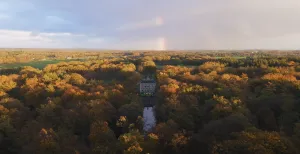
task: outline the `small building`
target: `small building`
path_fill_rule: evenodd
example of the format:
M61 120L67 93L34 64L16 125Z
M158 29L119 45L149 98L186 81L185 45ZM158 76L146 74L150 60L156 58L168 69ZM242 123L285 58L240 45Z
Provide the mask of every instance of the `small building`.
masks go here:
M140 85L140 94L143 96L153 96L154 92L155 94L156 85L156 81L153 79L149 77L145 77L147 78L141 80Z

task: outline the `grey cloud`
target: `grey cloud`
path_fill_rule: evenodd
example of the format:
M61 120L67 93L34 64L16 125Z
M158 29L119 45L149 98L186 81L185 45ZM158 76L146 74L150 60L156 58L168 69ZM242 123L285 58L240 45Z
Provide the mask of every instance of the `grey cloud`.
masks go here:
M248 48L252 46L255 48L269 48L273 43L274 48L280 48L285 47L296 48L297 44L287 40L299 39L300 15L300 0L294 0L285 1L279 0L210 0L190 0L186 1L178 0L154 0L150 1L132 0L121 1L111 0L42 0L30 0L26 7L28 7L27 14L32 16L15 23L22 25L16 28L26 28L32 31L53 32L66 32L74 34L83 34L92 38L101 38L106 43L99 44L99 47L114 48L117 43L119 47L130 47L137 43L139 47L148 46L154 48L157 39L164 38L169 49L230 48ZM162 18L162 24L156 25L153 19L158 18ZM28 23L34 21L43 21L43 24L36 25ZM58 20L50 19L47 20L46 16L56 16ZM44 12L40 14L31 15L38 12ZM36 9L30 13L29 9Z

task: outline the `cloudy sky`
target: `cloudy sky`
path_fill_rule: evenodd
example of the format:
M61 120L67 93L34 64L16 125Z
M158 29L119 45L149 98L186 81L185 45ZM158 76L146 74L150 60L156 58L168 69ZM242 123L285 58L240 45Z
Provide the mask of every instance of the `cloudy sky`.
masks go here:
M159 50L170 49L300 49L300 0L0 0L0 47L49 48L88 48L111 49L154 49Z

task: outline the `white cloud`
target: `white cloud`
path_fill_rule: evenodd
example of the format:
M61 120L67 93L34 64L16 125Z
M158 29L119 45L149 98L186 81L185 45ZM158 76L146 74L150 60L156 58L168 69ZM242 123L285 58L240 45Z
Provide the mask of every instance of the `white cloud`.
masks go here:
M65 24L70 23L70 22L62 18L63 17L54 16L50 15L52 16L46 16L46 22L50 24Z
M18 29L29 29L33 31L62 31L66 33L34 33L27 31L12 31L0 33L0 45L25 46L66 47L85 47L119 49L191 49L232 49L255 48L300 48L296 40L300 40L300 0L294 0L194 0L185 1L179 0L167 0L163 1L157 0L151 1L129 0L120 2L118 1L105 1L87 0L69 5L74 1L70 0L65 0L61 1L57 0L32 0L28 1L14 0L6 1L2 0L0 3L0 20L8 19L7 16L10 16L10 22L0 22L0 28L5 29L11 28ZM28 14L26 18L22 18L23 12ZM73 34L77 32L81 34Z
M258 49L274 49L274 48L274 46L278 46L275 49L283 49L294 50L298 50L300 49L299 45L300 33L295 33L293 34L287 34L279 36L271 37L266 37L259 39L252 39L247 42L241 42L241 47L249 49L254 48L254 47Z
M225 1L213 0L209 1L199 0L198 4L177 12L173 12L164 17L165 21L165 26L154 34L159 35L163 35L168 42L168 49L249 49L253 48L270 49L299 49L299 44L297 45L296 40L300 40L300 28L299 30L300 22L300 10L300 0L294 0L285 1L279 0L229 0ZM195 6L199 7L195 10Z
M0 29L0 43L1 41L0 47L4 47L15 48L15 47L22 48L76 48L89 46L94 47L99 47L100 43L102 43L102 39L98 38L91 38L88 36L80 34L64 33L34 33L30 31L12 30L10 30Z
M52 44L52 40L48 38L39 36L33 36L32 37L31 32L25 31L5 30L0 30L0 37L1 47L41 47L45 46L46 47L50 47Z
M86 42L95 43L99 43L105 41L101 38L90 38L86 40L88 41Z
M164 47L162 43L163 38L150 38L146 39L140 39L122 40L115 40L110 42L106 42L103 44L103 48L110 49L127 50L164 50Z
M150 20L145 20L137 22L135 22L123 25L117 28L118 31L128 31L142 29L153 27L158 27L163 25L164 23L164 19L161 17L157 17L155 18L154 18Z
M164 43L164 39L162 38L147 39L141 40L115 40L109 41L104 38L96 37L92 37L85 35L81 34L63 33L44 33L46 32L38 33L36 32L34 33L30 31L12 30L0 29L0 43L1 41L0 47L3 48L87 48L110 49L128 49L132 50L137 49L141 49L148 50L146 49L157 50L162 50L165 48Z
M10 16L6 14L0 14L0 20L3 20L10 19Z
M74 34L65 32L57 33L42 32L40 33L34 34L42 37L45 37L56 38L58 37L63 38L68 37L66 38L70 37L68 38L77 37L85 37L85 35L81 34Z

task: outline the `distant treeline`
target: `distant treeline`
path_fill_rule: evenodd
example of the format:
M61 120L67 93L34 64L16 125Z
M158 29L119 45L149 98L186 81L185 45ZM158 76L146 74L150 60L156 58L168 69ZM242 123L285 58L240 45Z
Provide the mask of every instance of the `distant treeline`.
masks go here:
M131 59L149 56L152 57L156 57L156 60L160 61L160 57L169 57L173 60L169 63L176 63L176 60L182 58L195 58L204 57L208 58L237 57L271 57L269 56L278 57L294 57L300 56L300 51L264 51L256 50L234 51L159 51L118 51L96 50L86 50L56 49L58 50L52 49L2 49L0 52L0 63L18 63L34 61L38 60L51 59L55 59L59 60L66 59L105 59L109 58L111 59L116 58L120 58L125 57ZM190 59L190 60L183 62L183 64L192 65L198 64L200 63L194 62Z

